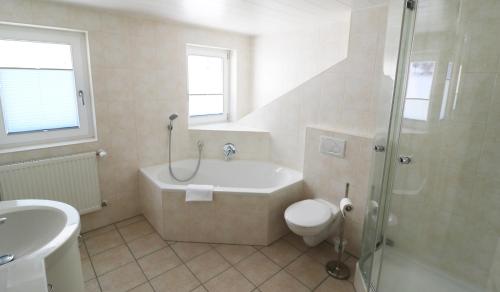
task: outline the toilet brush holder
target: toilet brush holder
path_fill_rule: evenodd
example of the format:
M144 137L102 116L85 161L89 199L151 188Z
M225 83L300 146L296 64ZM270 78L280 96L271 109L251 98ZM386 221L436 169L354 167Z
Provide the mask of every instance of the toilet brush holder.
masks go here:
M338 250L337 254L338 256L336 260L329 261L326 265L326 270L329 275L337 279L342 280L348 279L350 276L350 271L348 266L342 262L342 258L345 247L344 238L344 234L345 216L346 212L352 211L352 205L348 204L349 205L342 207L345 209L341 210L342 215L339 229ZM349 183L346 183L346 189L344 199L348 199L349 187Z

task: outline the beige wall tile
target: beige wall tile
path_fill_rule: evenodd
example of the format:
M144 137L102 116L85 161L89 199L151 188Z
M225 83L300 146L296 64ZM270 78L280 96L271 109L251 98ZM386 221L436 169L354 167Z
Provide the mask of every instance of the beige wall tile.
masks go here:
M4 164L19 161L71 154L105 148L109 156L99 161L100 180L103 197L108 203L108 207L82 217L83 230L90 230L139 214L137 172L140 166L164 163L167 158L166 121L169 113L176 112L182 115L177 124L174 160L187 158L187 152L182 150L189 143L187 125L187 107L185 63L185 44L189 42L237 50L239 84L237 93L240 100L234 116L241 116L249 112L248 91L249 85L245 84L250 74L250 37L238 34L221 32L177 23L156 21L139 16L44 1L4 0L0 12L0 20L88 30L99 142L0 155L0 163ZM217 141L206 140L207 146ZM249 157L257 155L253 152Z

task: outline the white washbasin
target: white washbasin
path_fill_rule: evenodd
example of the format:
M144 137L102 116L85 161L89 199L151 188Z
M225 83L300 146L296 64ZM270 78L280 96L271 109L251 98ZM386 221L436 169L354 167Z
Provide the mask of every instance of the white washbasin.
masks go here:
M55 251L67 249L75 244L80 230L80 219L78 211L69 205L60 202L44 200L19 200L0 202L0 256L12 253L15 257L13 261L0 266L0 291L22 291L27 288L32 289L39 286L40 291L45 291L48 281L45 274L49 267L46 261Z

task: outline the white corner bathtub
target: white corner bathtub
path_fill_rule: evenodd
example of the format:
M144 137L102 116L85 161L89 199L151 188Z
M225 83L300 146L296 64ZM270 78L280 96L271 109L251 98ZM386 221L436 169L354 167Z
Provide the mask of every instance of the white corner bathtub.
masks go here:
M169 174L168 164L147 167L140 170L140 197L142 212L164 239L178 241L265 245L277 239L288 232L283 216L284 210L291 204L303 198L302 173L297 171L267 162L236 160L228 161L207 159L202 161L200 169L197 175L190 181L183 183L175 181ZM185 202L185 191L188 184L203 184L214 185L214 200L210 202ZM180 178L186 177L193 171L197 160L184 160L172 163L175 174Z

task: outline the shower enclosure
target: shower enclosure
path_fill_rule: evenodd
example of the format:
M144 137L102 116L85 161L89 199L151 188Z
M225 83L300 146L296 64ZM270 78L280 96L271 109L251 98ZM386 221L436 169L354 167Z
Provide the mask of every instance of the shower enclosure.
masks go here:
M383 292L448 292L500 291L500 0L419 0L415 1L391 1L387 26L384 71L389 85L385 89L393 98L380 109L371 181L372 187L365 219L361 258L358 264L362 279L368 290Z

